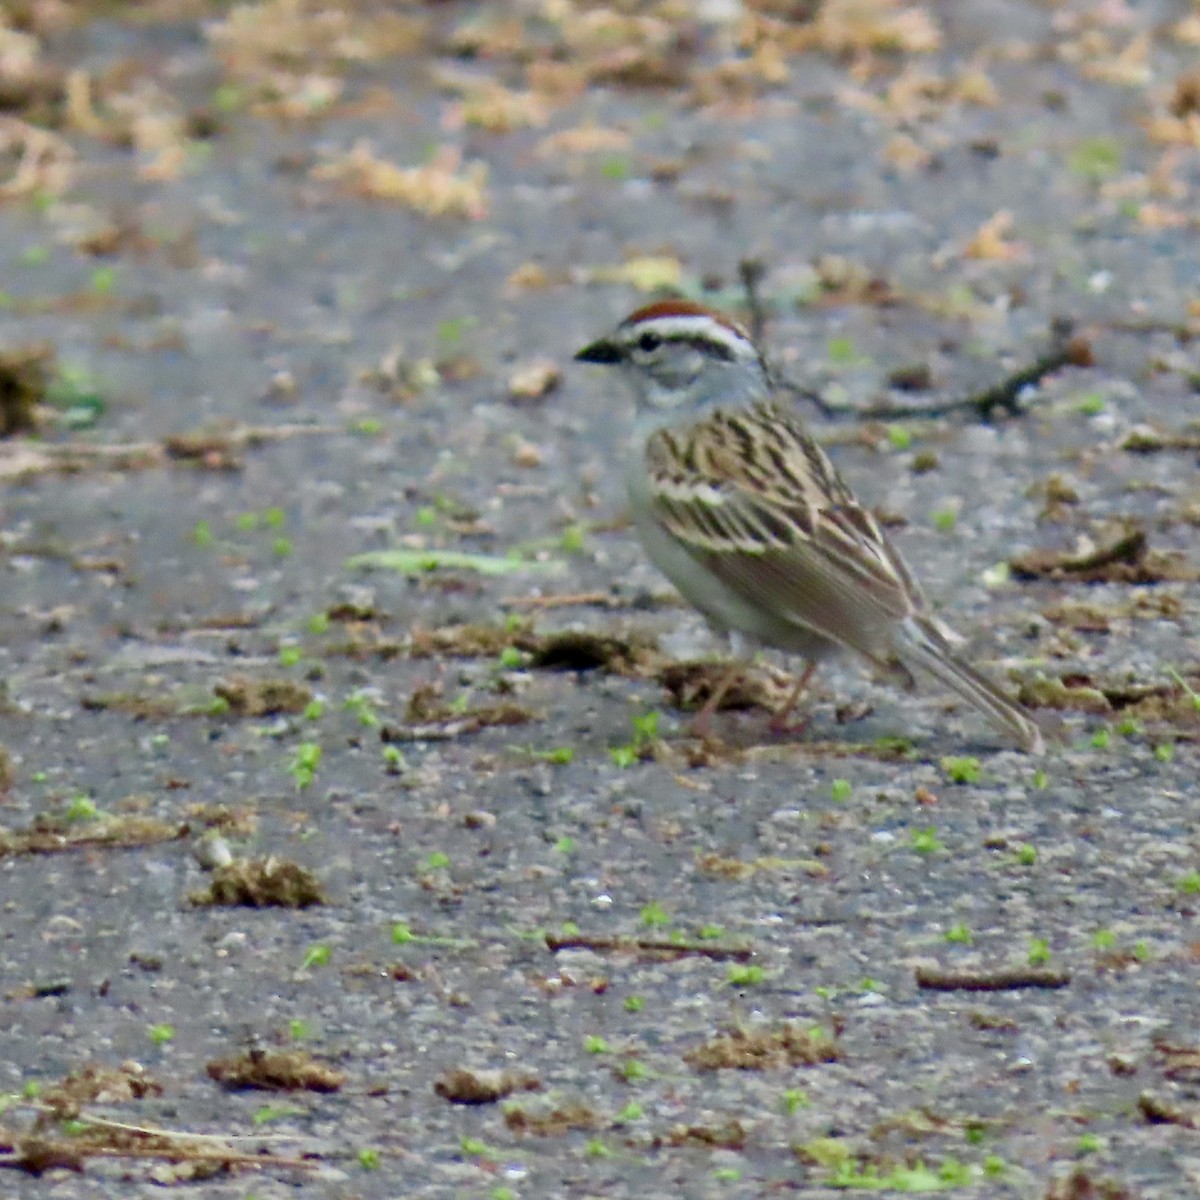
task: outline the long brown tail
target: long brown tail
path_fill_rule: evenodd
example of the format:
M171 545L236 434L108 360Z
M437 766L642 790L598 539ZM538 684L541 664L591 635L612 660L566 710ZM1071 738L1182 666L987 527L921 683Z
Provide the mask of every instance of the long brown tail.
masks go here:
M1045 753L1045 740L1043 728L1024 707L1009 697L994 683L957 655L937 630L919 618L910 618L903 623L901 635L897 639L896 652L905 665L928 673L979 711L999 730L1007 734L1027 753L1038 755Z

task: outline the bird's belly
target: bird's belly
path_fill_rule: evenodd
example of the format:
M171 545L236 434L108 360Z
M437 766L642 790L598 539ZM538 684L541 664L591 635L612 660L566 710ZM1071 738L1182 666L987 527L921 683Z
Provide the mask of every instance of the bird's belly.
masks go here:
M634 517L642 543L651 560L691 605L698 609L719 633L737 632L765 646L797 654L813 662L838 650L836 644L807 628L751 604L709 572L649 515L642 515L634 497Z

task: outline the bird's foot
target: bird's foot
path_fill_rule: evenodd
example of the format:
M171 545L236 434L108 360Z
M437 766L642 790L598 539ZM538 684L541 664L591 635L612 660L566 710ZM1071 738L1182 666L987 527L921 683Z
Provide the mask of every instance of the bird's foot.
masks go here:
M770 733L778 737L788 736L797 737L807 732L811 716L807 714L795 720L790 719L790 713L780 711L773 714L768 723Z
M808 662L795 684L783 706L774 713L769 723L769 730L777 736L790 735L795 736L804 733L809 723L810 717L807 713L797 721L790 721L791 714L798 702L805 693L817 665L813 662Z

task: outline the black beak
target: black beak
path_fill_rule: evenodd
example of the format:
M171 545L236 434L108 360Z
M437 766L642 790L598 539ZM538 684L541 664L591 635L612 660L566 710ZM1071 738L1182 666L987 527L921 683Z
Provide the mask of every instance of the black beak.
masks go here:
M583 348L574 355L575 360L594 364L609 365L621 362L623 358L622 352L618 345L607 339L600 339Z

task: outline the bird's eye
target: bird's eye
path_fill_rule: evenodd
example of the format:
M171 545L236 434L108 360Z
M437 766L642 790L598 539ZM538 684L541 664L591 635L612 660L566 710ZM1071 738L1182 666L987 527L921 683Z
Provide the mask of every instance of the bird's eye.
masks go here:
M662 338L658 334L648 331L641 334L638 340L638 346L640 350L647 353L651 353L658 349L662 343Z

